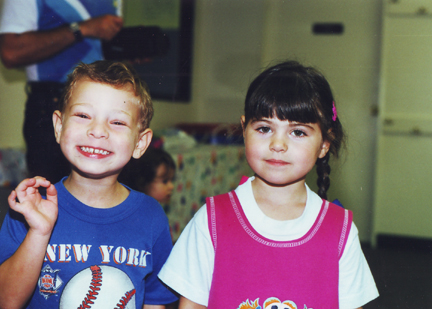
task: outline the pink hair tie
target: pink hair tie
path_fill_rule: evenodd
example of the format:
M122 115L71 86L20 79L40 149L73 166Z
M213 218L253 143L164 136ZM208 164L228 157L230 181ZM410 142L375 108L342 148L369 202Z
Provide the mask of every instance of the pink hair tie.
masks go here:
M333 102L332 110L333 112L332 120L335 121L336 121L337 117L337 112L334 101Z

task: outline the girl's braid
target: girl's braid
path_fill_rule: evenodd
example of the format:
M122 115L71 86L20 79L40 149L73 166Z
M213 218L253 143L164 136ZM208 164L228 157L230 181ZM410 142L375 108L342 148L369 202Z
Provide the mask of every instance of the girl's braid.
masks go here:
M331 170L329 163L330 154L329 152L322 158L317 160L316 166L316 170L318 175L317 183L318 187L318 195L323 199L327 199L327 190L329 189L330 183L330 177L329 177Z

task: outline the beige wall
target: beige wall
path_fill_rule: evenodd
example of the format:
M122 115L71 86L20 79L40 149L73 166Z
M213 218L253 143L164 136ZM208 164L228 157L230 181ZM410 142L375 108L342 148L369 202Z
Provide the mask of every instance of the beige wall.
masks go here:
M432 152L432 114L431 95L432 65L430 60L432 49L431 33L432 29L431 10L432 4L429 0L421 1L387 1L384 7L383 21L384 25L382 51L379 127L378 131L376 181L374 221L374 236L382 234L432 239L431 221L432 217L430 181ZM426 16L418 13L422 7L427 7ZM372 241L376 242L377 238L373 236Z
M194 47L192 100L188 105L164 102L155 102L155 117L151 126L156 129L184 121L197 122L237 122L242 112L244 95L251 79L273 59L295 58L303 62L317 66L324 71L334 90L342 120L349 136L348 151L333 170L333 178L330 198L340 198L347 208L352 209L362 240L369 240L370 235L373 192L374 152L376 121L370 114L370 107L377 104L380 31L381 2L376 0L293 0L289 1L269 0L196 0L195 43ZM25 96L23 91L24 79L22 72L0 68L0 147L23 147L21 128ZM346 28L343 36L312 37L310 33L311 25L315 21L343 22Z
M24 105L26 97L24 92L25 82L25 73L21 70L6 70L3 65L0 65L0 147L4 148L7 147L24 148L24 143L22 135L22 127L24 112Z

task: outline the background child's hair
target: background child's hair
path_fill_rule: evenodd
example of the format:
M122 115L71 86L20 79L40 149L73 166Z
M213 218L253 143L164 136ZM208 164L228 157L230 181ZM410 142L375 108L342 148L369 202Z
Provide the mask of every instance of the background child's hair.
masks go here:
M267 69L254 79L249 87L245 101L245 124L248 125L249 121L264 118L270 118L274 116L281 120L286 120L304 123L317 123L321 128L323 140L330 142L329 151L325 157L316 161L318 177L318 195L326 200L330 181L329 176L330 172L329 159L331 154L337 157L344 139L344 133L338 117L333 121L333 111L334 99L330 86L324 76L314 68L304 66L295 61L286 61L278 64Z
M63 113L68 104L73 92L75 86L78 81L82 79L87 78L93 81L113 86L114 88L121 89L128 86L131 86L135 95L139 100L141 116L140 117L140 131L142 131L149 127L153 114L153 106L149 92L146 83L139 78L135 70L130 66L124 63L104 60L100 60L90 64L80 63L75 68L69 75L63 93L60 109Z
M119 181L133 189L140 191L155 179L158 167L163 163L167 168L167 173L176 170L176 165L171 155L162 149L156 148L148 148L141 158L137 159L131 159L119 176Z

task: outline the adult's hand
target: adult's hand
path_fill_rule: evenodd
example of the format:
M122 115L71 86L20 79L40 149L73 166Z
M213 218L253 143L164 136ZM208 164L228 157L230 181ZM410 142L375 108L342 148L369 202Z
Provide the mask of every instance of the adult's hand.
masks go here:
M109 41L120 31L123 26L123 18L113 15L104 15L98 17L87 20L80 23L80 30L83 36L86 37L96 38Z

